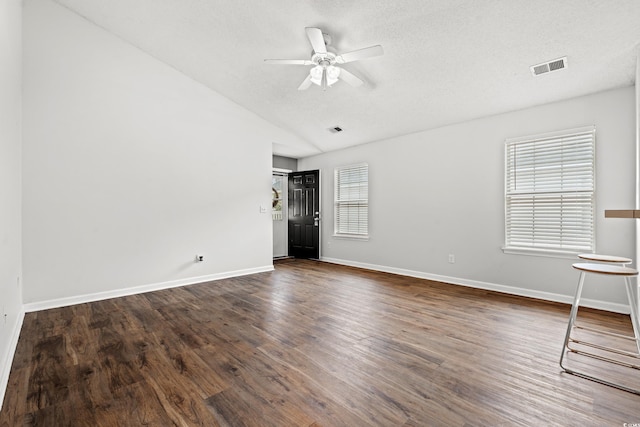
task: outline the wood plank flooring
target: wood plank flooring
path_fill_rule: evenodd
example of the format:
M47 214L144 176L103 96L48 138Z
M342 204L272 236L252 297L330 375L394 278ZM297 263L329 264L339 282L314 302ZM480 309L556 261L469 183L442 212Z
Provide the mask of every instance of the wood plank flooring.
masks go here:
M26 314L0 419L0 426L489 426L621 426L625 423L640 423L640 396L562 373L558 363L570 306L440 283L312 261L290 260L278 262L271 272ZM627 316L581 309L580 318L584 324L602 324L613 330L628 333L632 330Z

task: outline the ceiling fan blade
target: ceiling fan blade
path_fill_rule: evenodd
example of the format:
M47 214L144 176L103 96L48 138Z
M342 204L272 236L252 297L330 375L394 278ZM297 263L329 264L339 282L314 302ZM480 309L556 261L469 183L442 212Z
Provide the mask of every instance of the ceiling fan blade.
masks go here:
M312 61L308 60L300 60L278 59L265 59L264 62L269 64L284 65L311 65L315 64Z
M340 68L339 79L343 80L344 81L350 85L354 87L357 87L362 85L365 83L360 78L349 72L345 69L344 68Z
M305 90L309 88L312 83L311 79L311 75L308 75L307 77L298 88L298 90Z
M326 46L322 32L319 28L307 27L305 29L309 40L312 46L315 53L323 54L327 54Z
M340 63L340 64L377 56L380 56L384 54L381 44L357 50L341 54L336 57L336 62Z

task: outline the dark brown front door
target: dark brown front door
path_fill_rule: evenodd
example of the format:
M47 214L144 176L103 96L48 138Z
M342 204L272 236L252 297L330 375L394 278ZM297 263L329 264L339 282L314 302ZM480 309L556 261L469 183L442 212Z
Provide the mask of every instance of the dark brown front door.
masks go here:
M307 171L289 173L288 191L289 213L288 221L289 255L298 258L306 258L319 259L320 206L319 202L320 194L319 170Z

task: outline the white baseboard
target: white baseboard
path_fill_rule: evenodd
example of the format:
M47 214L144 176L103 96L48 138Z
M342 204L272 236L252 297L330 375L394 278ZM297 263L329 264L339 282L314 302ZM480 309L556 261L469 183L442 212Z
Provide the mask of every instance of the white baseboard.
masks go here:
M2 408L8 383L11 369L21 330L24 319L25 313L24 309L21 309L17 316L8 345L2 357L0 367L0 412Z
M274 270L273 265L226 272L188 278L146 285L95 293L36 302L24 304L24 312L31 312L103 300L160 290L212 281L270 271Z
M473 280L446 276L404 269L346 260L332 258L322 257L321 261L371 270L384 272L430 280L481 289L544 300L569 304L573 303L573 296L515 287ZM582 298L580 305L588 307L617 313L630 314L630 309L628 305L597 300L587 299Z

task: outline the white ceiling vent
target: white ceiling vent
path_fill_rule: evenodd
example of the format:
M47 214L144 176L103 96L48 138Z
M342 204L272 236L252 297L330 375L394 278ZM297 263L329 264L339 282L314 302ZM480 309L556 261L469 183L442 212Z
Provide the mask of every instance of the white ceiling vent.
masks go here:
M568 67L567 57L561 57L563 58L556 59L543 63L535 65L530 67L533 76L537 76L543 74L549 73L550 72L564 69Z

